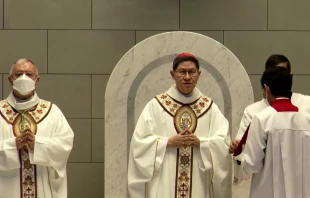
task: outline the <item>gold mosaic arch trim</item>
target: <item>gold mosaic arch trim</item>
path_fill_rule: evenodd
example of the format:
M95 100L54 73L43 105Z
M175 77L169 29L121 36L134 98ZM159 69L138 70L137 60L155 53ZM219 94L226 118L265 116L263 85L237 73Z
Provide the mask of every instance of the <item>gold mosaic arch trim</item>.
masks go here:
M190 107L194 112L195 113L197 118L201 117L201 116L209 110L213 103L212 99L206 96L203 96L201 97L197 100L190 104L184 104L170 97L167 93L162 93L164 94L160 94L155 97L156 99L159 103L165 110L167 113L174 117L179 108L180 108L183 106L190 106Z
M53 103L40 99L40 100L37 106L33 110L29 110L25 115L29 114L37 124L43 120L48 114L51 108ZM0 113L1 115L8 123L13 124L14 121L19 114L18 112L14 111L14 110L9 104L7 101L8 100L4 100L0 101Z

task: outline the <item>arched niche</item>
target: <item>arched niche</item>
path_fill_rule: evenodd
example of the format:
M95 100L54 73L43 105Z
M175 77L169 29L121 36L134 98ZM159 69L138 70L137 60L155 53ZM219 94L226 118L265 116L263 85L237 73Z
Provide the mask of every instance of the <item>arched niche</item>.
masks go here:
M146 103L156 95L165 91L174 83L170 76L169 72L172 66L172 61L177 54L184 52L189 52L195 55L199 59L202 72L197 87L206 95L212 98L221 110L230 123L230 131L232 138L236 134L244 108L254 101L252 86L247 73L237 57L228 49L220 43L206 36L191 32L178 31L159 34L148 38L131 48L120 60L114 69L108 82L105 95L105 197L110 197L127 198L127 173L128 151L130 141L135 125L137 119Z

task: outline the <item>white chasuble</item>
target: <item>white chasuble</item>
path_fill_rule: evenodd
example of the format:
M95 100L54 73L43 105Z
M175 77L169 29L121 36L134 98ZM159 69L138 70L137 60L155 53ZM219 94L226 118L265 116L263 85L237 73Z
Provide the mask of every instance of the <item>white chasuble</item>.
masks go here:
M32 108L27 109L22 111L14 110L9 104L6 100L0 102L0 111L1 115L8 123L12 125L13 132L15 137L20 136L25 129L29 129L32 133L36 134L37 130L37 125L40 121L46 117L49 112L52 105L51 103L46 101L42 100L35 106ZM36 170L36 166L30 163L28 148L25 146L19 150L20 168L20 184L21 198L37 198L37 189Z
M180 94L173 85L167 92L157 96L147 104L139 119L134 133L131 142L128 171L128 185L131 198L197 198L226 197L230 195L229 189L231 179L228 174L231 163L231 159L228 153L228 144L225 140L228 134L228 123L216 105L210 98L202 95L200 91L196 88L194 92L190 97L186 97ZM167 144L169 138L182 132L187 129L195 134L200 140L200 148L187 145L180 148L166 148Z
M165 110L168 113L174 118L174 125L177 133L181 133L187 129L193 133L195 132L197 125L198 118L206 112L210 108L212 104L212 100L204 96L200 98L192 104L185 105L177 101L170 98L168 94L162 94L155 97L161 105ZM185 145L185 146L177 149L176 178L176 183L175 198L191 198L192 175L193 155L193 148Z
M50 102L40 99L36 105L30 108L23 110L18 110L12 107L9 102L12 98L0 101L0 115L1 113L0 123L0 198L4 197L17 198L67 198L66 163L72 147L73 139L73 132L58 107ZM34 150L30 151L26 146L18 150L15 142L15 138L20 135L26 128L35 134L35 143Z

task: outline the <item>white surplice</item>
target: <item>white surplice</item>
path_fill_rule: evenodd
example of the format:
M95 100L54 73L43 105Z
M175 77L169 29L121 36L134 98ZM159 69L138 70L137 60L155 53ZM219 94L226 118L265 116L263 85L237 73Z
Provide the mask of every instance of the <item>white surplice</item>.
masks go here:
M251 122L253 117L260 112L270 106L266 99L263 99L250 105L245 108L243 116L241 120L239 129L235 139L240 140L243 136L247 128ZM297 93L292 93L291 100L292 104L293 104L298 107L300 111L304 111L310 113L310 96L305 95ZM234 184L239 184L243 181L242 178L238 178L240 174L240 165L239 167L235 161L234 162L234 176L235 180Z
M255 115L261 111L269 106L269 104L267 100L265 99L263 99L250 105L245 108L242 119L241 120L239 129L235 139L240 140L243 136L253 117Z
M246 144L242 153L234 158L241 161L240 167L242 171L238 177L246 179L252 175L252 183L250 191L250 198L303 198L310 197L310 175L309 171L310 163L310 114L302 111L298 112L277 112L274 108L270 106L254 116L250 127Z
M0 121L0 198L20 198L29 196L21 196L22 186L21 178L28 175L34 176L36 196L38 198L67 198L67 181L66 164L73 145L74 134L62 112L56 105L38 98L37 94L29 101L25 102L24 106L14 98L12 93L6 100L0 101L1 114ZM29 116L31 115L33 120L37 122L36 127L35 144L33 152L29 152L29 162L36 166L35 175L28 173L24 173L21 169L21 164L22 158L20 158L19 151L16 146L15 139L16 134L13 121L17 119L20 114L11 108L19 110L32 106L37 104L37 108L33 111L29 111ZM30 164L25 164L27 168ZM28 178L23 178L27 180Z
M176 173L178 150L177 148L167 148L168 137L169 138L177 134L174 124L174 117L165 110L158 100L154 99L147 104L139 118L131 141L129 158L128 173L128 187L131 198L174 198L177 190L176 183ZM197 119L197 126L194 134L200 139L200 148L193 148L191 195L185 197L198 198L203 198L216 197L222 198L231 197L231 158L228 152L229 139L228 126L228 122L222 114L216 104L211 104L207 112ZM175 100L185 104L193 103L204 95L196 88L190 96L183 96L174 85L165 93Z
M261 111L269 106L269 104L267 100L265 99L263 99L250 105L245 108L243 116L240 123L240 126L235 139L240 140L244 134L252 119L254 115L255 115ZM293 104L299 108L301 110L310 113L310 96L305 95L297 93L292 93L291 99L292 103Z

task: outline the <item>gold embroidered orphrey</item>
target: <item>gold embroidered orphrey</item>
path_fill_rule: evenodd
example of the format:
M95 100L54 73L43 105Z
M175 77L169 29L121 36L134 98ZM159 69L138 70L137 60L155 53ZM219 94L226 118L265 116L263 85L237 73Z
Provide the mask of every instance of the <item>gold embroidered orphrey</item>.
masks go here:
M203 96L198 99L194 102L190 104L184 104L171 98L168 94L164 93L155 97L159 103L167 113L171 115L174 119L174 125L177 133L181 133L187 129L193 133L194 133L197 126L198 118L205 114L211 106L213 102L209 97ZM178 149L177 150L176 180L175 193L175 198L191 198L192 186L192 172L193 152L193 148L189 146L186 146Z
M52 106L52 103L44 100L40 99L38 105L32 109L23 113L19 113L12 108L6 100L0 101L0 114L8 123L12 125L13 132L15 137L20 136L24 129L29 129L32 133L36 134L37 130L37 124L43 120L48 114ZM30 163L29 155L28 150L25 146L19 150L20 164L20 170L21 198L37 198L37 189L36 170L36 166Z

